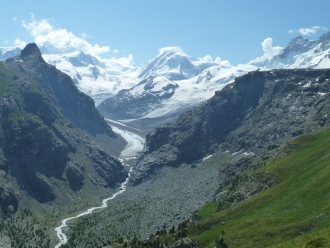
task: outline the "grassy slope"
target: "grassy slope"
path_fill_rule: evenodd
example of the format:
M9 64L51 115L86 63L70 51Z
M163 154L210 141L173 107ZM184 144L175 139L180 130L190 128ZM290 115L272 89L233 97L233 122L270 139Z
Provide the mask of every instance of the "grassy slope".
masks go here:
M293 151L289 156L269 164L261 170L266 170L276 176L277 185L231 208L215 213L216 203L212 203L199 210L197 214L201 218L195 227L190 227L189 236L194 237L199 241L200 247L214 247L214 240L224 232L223 237L225 242L231 247L264 247L284 243L278 247L330 247L330 234L326 229L330 227L330 130L313 135L304 135L292 141L293 144L298 144L299 148Z

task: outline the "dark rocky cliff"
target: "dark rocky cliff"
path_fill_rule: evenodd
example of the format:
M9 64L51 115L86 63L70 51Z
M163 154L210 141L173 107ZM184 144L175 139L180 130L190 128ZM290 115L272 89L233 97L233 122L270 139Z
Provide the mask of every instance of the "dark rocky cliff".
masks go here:
M177 166L183 163L191 163L219 150L231 152L252 152L257 154L280 144L292 137L305 133L317 132L329 123L330 103L328 95L330 91L330 70L315 70L301 69L299 70L275 70L263 72L259 71L252 72L237 78L233 84L226 86L223 90L216 92L214 97L201 106L181 115L175 123L163 125L150 132L147 136L143 155L137 164L132 178L134 185L142 180L156 168L163 166Z
M1 104L0 113L1 126L0 145L0 180L1 198L0 202L3 212L6 209L17 209L14 198L21 192L25 192L41 203L57 200L63 193L63 189L68 192L83 191L89 191L98 187L113 187L118 183L123 181L127 175L121 163L110 155L118 155L118 149L123 148L124 144L114 133L96 109L92 99L79 91L69 77L44 61L37 46L29 43L22 51L20 56L7 59L5 63L0 63L0 100ZM13 202L14 206L8 208L8 202ZM14 178L14 182L8 180ZM98 141L101 136L102 142ZM109 145L102 147L105 143Z

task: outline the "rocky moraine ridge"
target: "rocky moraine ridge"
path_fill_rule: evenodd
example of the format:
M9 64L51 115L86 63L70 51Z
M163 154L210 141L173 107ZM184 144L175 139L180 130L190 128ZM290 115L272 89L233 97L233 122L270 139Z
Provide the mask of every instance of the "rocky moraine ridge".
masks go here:
M0 63L0 100L1 104L0 113L1 126L0 145L0 202L2 212L6 214L15 212L19 207L19 201L32 201L36 200L40 203L52 202L56 201L63 205L75 203L75 193L93 195L90 191L99 192L106 187L112 187L125 180L127 174L122 165L114 156L118 156L125 143L122 139L118 138L96 109L93 100L78 90L69 76L61 72L44 61L36 44L32 43L27 45L22 51L20 55Z
M328 96L330 91L330 70L297 69L293 70L254 71L235 79L234 83L226 86L223 90L216 92L214 96L203 105L181 115L176 122L162 125L155 129L147 135L144 152L137 164L132 177L133 184L137 184L144 180L156 169L165 166L177 166L183 163L191 163L219 151L232 153L243 152L258 154L277 147L287 140L304 133L310 133L318 131L329 124L330 101Z

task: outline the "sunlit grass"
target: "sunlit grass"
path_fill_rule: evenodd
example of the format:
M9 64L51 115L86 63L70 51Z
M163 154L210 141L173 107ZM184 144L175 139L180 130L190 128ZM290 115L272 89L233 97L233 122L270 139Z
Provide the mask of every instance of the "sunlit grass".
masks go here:
M282 247L330 247L330 246L314 246L323 243L328 244L330 238L328 233L320 231L330 227L330 135L330 130L313 135L305 135L293 140L292 144L300 146L288 156L269 164L260 170L267 171L275 176L277 182L275 186L231 208L216 213L216 203L212 203L199 210L197 216L201 217L195 227L191 228L189 235L195 237L199 242L201 247L214 247L214 242L221 234L229 247L265 247L286 242L294 242Z

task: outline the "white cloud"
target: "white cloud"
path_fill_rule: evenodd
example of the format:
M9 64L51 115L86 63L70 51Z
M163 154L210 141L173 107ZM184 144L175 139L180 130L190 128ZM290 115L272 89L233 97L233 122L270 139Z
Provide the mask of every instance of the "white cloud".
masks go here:
M127 57L115 58L105 58L111 54L109 54L110 50L110 46L100 46L97 44L93 45L86 41L85 38L92 38L92 36L82 32L81 37L83 38L78 37L65 29L57 28L51 25L49 20L44 19L39 21L35 19L34 15L32 13L30 22L22 21L22 25L30 34L34 38L34 42L41 47L45 43L49 44L56 48L55 51L66 51L71 48L79 50L96 57L102 62L111 64L115 63L125 67L133 65L133 55L128 55ZM15 41L15 45L24 47L26 43L18 39ZM117 53L120 50L114 50L113 53ZM101 55L105 55L102 59Z
M119 52L120 51L117 49L112 52L115 54Z
M26 46L27 43L25 41L21 41L18 37L14 42L16 44L14 45L22 49Z
M8 42L8 40L3 41L4 44L7 44Z
M17 21L17 17L12 17L13 22L14 21Z
M161 55L167 52L173 53L181 55L186 55L180 47L174 46L167 46L169 47L164 47L159 49L159 52L157 56Z
M261 43L263 51L265 52L264 56L268 59L272 58L273 57L279 53L283 48L279 46L273 47L272 42L273 42L272 38L267 38Z
M307 28L300 28L299 31L301 34L306 35L314 34L322 27L318 26L313 26L315 27Z
M213 60L211 56L210 55L206 55L203 59L208 62L213 62Z
M215 60L213 61L216 63L220 63L221 62L221 58L217 56Z
M109 58L105 59L99 58L100 61L105 63L111 66L114 62L115 63L119 64L125 67L129 67L133 65L133 55L131 54L126 57L122 57L118 58L114 57L115 58Z
M293 30L288 30L288 33L291 34L295 33L299 33L303 35L310 35L314 34L320 30L329 30L325 27L319 26L312 26L314 27L306 28L300 28L295 30L291 29Z
M131 54L126 57L122 57L117 59L118 60L116 61L122 65L127 66L131 66L133 62L133 55Z
M94 56L98 56L102 54L110 51L110 46L100 46L97 44L93 45L89 43L85 40L74 35L73 33L69 32L65 29L56 28L49 23L49 20L45 20L45 19L38 21L35 19L33 14L31 14L31 18L30 22L22 21L22 25L26 30L30 32L31 36L33 36L35 41L39 46L44 44L45 42L49 42L53 46L61 50L61 49L65 50L68 48L72 47L76 49L92 55Z
M81 33L81 35L83 38L84 39L88 38L92 38L92 36L87 34L88 33Z

